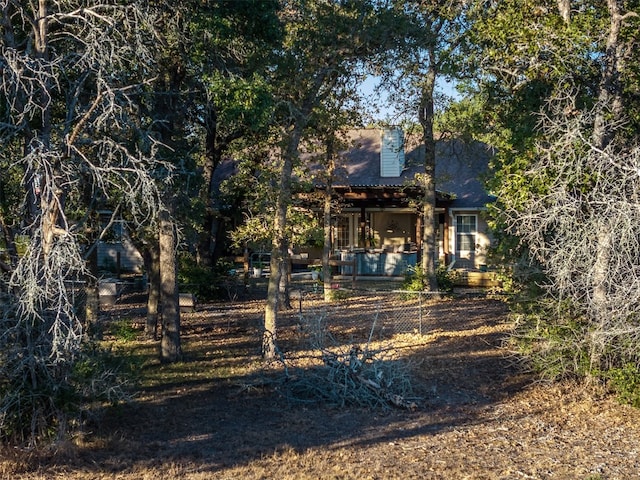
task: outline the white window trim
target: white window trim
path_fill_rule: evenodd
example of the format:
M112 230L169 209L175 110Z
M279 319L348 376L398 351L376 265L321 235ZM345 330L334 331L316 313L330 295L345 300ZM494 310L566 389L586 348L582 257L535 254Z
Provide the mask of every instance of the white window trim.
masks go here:
M475 253L478 239L478 215L473 213L455 213L455 249L456 253L460 251L461 252L466 252ZM473 244L473 248L469 250L462 250L458 249L458 236L460 233L458 230L458 217L471 217L474 219L475 229L468 233L473 235L474 240Z

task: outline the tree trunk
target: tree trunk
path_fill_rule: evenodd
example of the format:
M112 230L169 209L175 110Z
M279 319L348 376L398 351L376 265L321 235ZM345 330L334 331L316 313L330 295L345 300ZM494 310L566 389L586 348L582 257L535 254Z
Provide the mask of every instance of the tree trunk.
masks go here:
M331 289L331 271L329 262L331 253L331 203L332 197L331 192L331 188L328 184L323 194L323 214L324 238L322 260L323 284L324 301L328 302L332 300Z
M174 362L180 360L182 355L180 337L180 324L179 295L176 280L176 270L175 237L174 226L168 211L164 210L160 212L159 237L160 283L160 294L162 310L161 360L165 362Z
M208 113L206 122L205 150L203 170L203 182L207 189L202 193L204 202L206 206L202 229L197 246L197 258L199 266L208 267L214 267L220 251L218 240L218 235L222 223L213 201L215 183L214 179L215 171L221 163L223 155L233 141L241 138L244 132L240 130L235 130L226 135L220 135L218 127L218 120L215 108L211 107Z
M45 262L51 251L57 228L59 212L62 208L61 198L63 194L58 185L39 185L40 195L39 205L40 225L42 240L42 246ZM52 106L49 96L49 84L39 91L39 101L42 114L40 128L37 134L36 145L27 145L26 150L37 149L42 150L41 154L46 155L50 148ZM39 15L35 31L35 46L38 58L47 61L49 56L48 45L48 23L47 4L46 0L39 0ZM56 172L59 167L59 159L53 161L52 175L40 176L40 182L47 183L56 178ZM35 190L38 188L34 177L29 186L33 191L36 198Z
M281 265L283 261L283 252L287 245L286 233L287 213L288 206L291 200L291 179L294 157L296 156L303 126L295 125L287 132L288 138L287 146L283 156L283 163L280 174L279 183L279 190L276 202L270 268L271 273L269 279L268 285L267 300L265 308L263 340L262 345L262 352L265 359L275 359L277 352L277 332L279 297L279 289L282 272Z
M623 66L623 58L624 46L620 41L619 37L623 19L621 12L622 2L618 0L607 0L610 17L610 24L605 53L603 73L599 88L598 108L594 122L594 128L592 140L595 148L599 150L605 150L612 142L615 129L611 126L619 121L623 113L622 88L620 77ZM603 224L602 231L597 234L597 243L594 255L595 262L593 266L592 284L593 288L592 297L592 311L598 323L604 322L607 318L608 300L606 283L612 245L611 236L607 226ZM601 212L595 211L591 214L601 216Z
M558 8L559 13L565 23L569 24L571 20L571 0L557 0Z
M598 109L594 123L593 141L596 147L603 149L611 142L614 129L609 127L621 118L623 111L621 73L624 61L624 45L620 42L619 37L623 19L620 0L607 0L610 17L610 23L609 32L606 44L603 73L599 88Z
M85 310L85 323L89 337L102 341L102 327L100 323L99 309L99 285L97 280L98 276L98 266L97 249L94 249L87 259L87 265L91 275L87 275L85 286L85 294L86 298L84 312Z
M213 180L215 171L220 161L220 151L216 148L217 136L217 116L212 109L207 117L206 127L205 150L203 172L203 181L207 188L204 192L205 214L203 221L203 227L198 244L198 253L197 257L199 266L210 267L214 264L212 260L215 246L215 238L213 232L215 220L215 213L212 196L214 184Z
M293 308L290 299L290 264L288 250L288 243L287 246L283 248L282 255L282 260L280 264L281 271L280 274L280 280L279 293L280 297L279 302L279 306L280 310L289 310Z
M331 232L331 211L333 175L335 170L335 144L331 137L327 142L327 177L326 181L327 185L323 193L323 214L324 236L322 260L323 286L324 299L326 303L332 300L331 283L332 279L331 274L330 259L332 243Z
M609 271L609 263L612 245L611 233L604 224L597 234L597 242L596 251L594 256L593 275L592 286L593 284L592 309L595 318L604 320L607 315L607 307L608 289L606 284Z
M272 244L272 252L270 262L270 269L271 273L269 278L266 304L265 308L263 337L262 344L262 354L265 359L270 360L275 359L277 354L277 329L279 301L279 289L281 270L280 271L281 255L281 250L278 242L279 238L275 235ZM277 212L276 224L280 216Z
M435 141L433 129L434 115L434 102L433 98L436 76L435 67L430 67L423 81L419 114L419 121L423 131L423 140L425 148L425 158L424 163L425 171L422 184L424 191L422 201L423 231L422 236L422 251L421 266L428 283L425 287L430 291L437 291L436 269L435 265L436 241L435 210L436 197L435 184Z
M147 302L147 312L145 326L145 336L149 339L157 340L158 321L160 297L160 268L159 245L155 242L144 249L144 254L145 270L147 273L148 293Z

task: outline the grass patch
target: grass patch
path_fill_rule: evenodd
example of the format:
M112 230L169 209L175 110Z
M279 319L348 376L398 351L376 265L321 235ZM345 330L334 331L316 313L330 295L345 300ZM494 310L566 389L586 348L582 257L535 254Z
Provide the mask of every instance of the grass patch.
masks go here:
M139 330L135 327L132 320L125 318L126 319L121 319L111 322L108 328L108 334L112 336L116 341L127 342L131 342L137 339L139 334Z

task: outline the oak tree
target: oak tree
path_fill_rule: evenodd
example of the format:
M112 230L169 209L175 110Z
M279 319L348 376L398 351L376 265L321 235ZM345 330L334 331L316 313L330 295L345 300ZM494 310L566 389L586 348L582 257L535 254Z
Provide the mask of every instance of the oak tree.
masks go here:
M278 109L277 131L275 135L279 166L278 192L275 206L274 233L271 248L270 274L264 320L263 354L267 358L274 358L277 354L277 324L280 282L284 272L287 248L287 212L291 199L291 179L293 168L298 159L300 142L315 110L325 98L329 97L339 83L357 73L356 66L367 55L372 54L372 47L381 42L374 34L375 18L375 2L364 0L337 2L321 0L312 2L285 2L281 14L285 32L285 38L271 80Z

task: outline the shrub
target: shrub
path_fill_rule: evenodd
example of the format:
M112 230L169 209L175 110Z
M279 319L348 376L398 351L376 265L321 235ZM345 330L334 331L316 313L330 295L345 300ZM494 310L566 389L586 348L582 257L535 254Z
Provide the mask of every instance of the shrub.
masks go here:
M570 378L593 382L599 385L607 385L621 402L640 408L640 341L634 333L634 328L618 333L607 330L606 326L593 324L578 308L566 301L541 297L535 301L517 304L519 311L514 314L516 328L511 340L531 368L543 378L554 381Z
M440 265L436 270L436 277L438 288L440 291L448 293L452 292L455 284L458 279L458 276L456 272L448 269L445 265Z
M351 294L348 290L344 289L338 289L332 289L330 292L330 297L331 301L336 301L345 300L349 298Z
M198 266L193 258L189 255L182 255L179 260L178 279L184 290L195 295L199 301L207 301L224 299L227 294L225 287L231 281L235 281L232 271L234 266L231 262L224 260L220 261L211 269Z
M86 344L74 358L53 365L40 355L34 355L28 359L11 356L3 356L1 368L4 380L0 386L0 442L14 444L35 443L63 438L74 429L79 428L86 419L96 414L96 402L115 404L130 398L126 386L131 382L134 363L129 358L116 355L93 344Z
M428 277L423 271L421 265L416 265L408 268L401 288L404 290L413 291L423 291L427 289L428 285ZM442 265L436 269L436 278L439 291L448 293L452 292L458 275L453 271L448 270L446 266Z
M426 278L420 265L409 266L405 275L401 288L408 291L424 291L428 283Z
M637 364L628 362L621 367L612 368L606 373L606 377L609 381L612 389L616 394L619 400L623 403L631 405L636 408L640 408L640 370Z
M137 330L133 327L131 320L127 319L120 319L110 324L109 329L109 333L117 339L126 342L130 342L136 339L138 334Z

